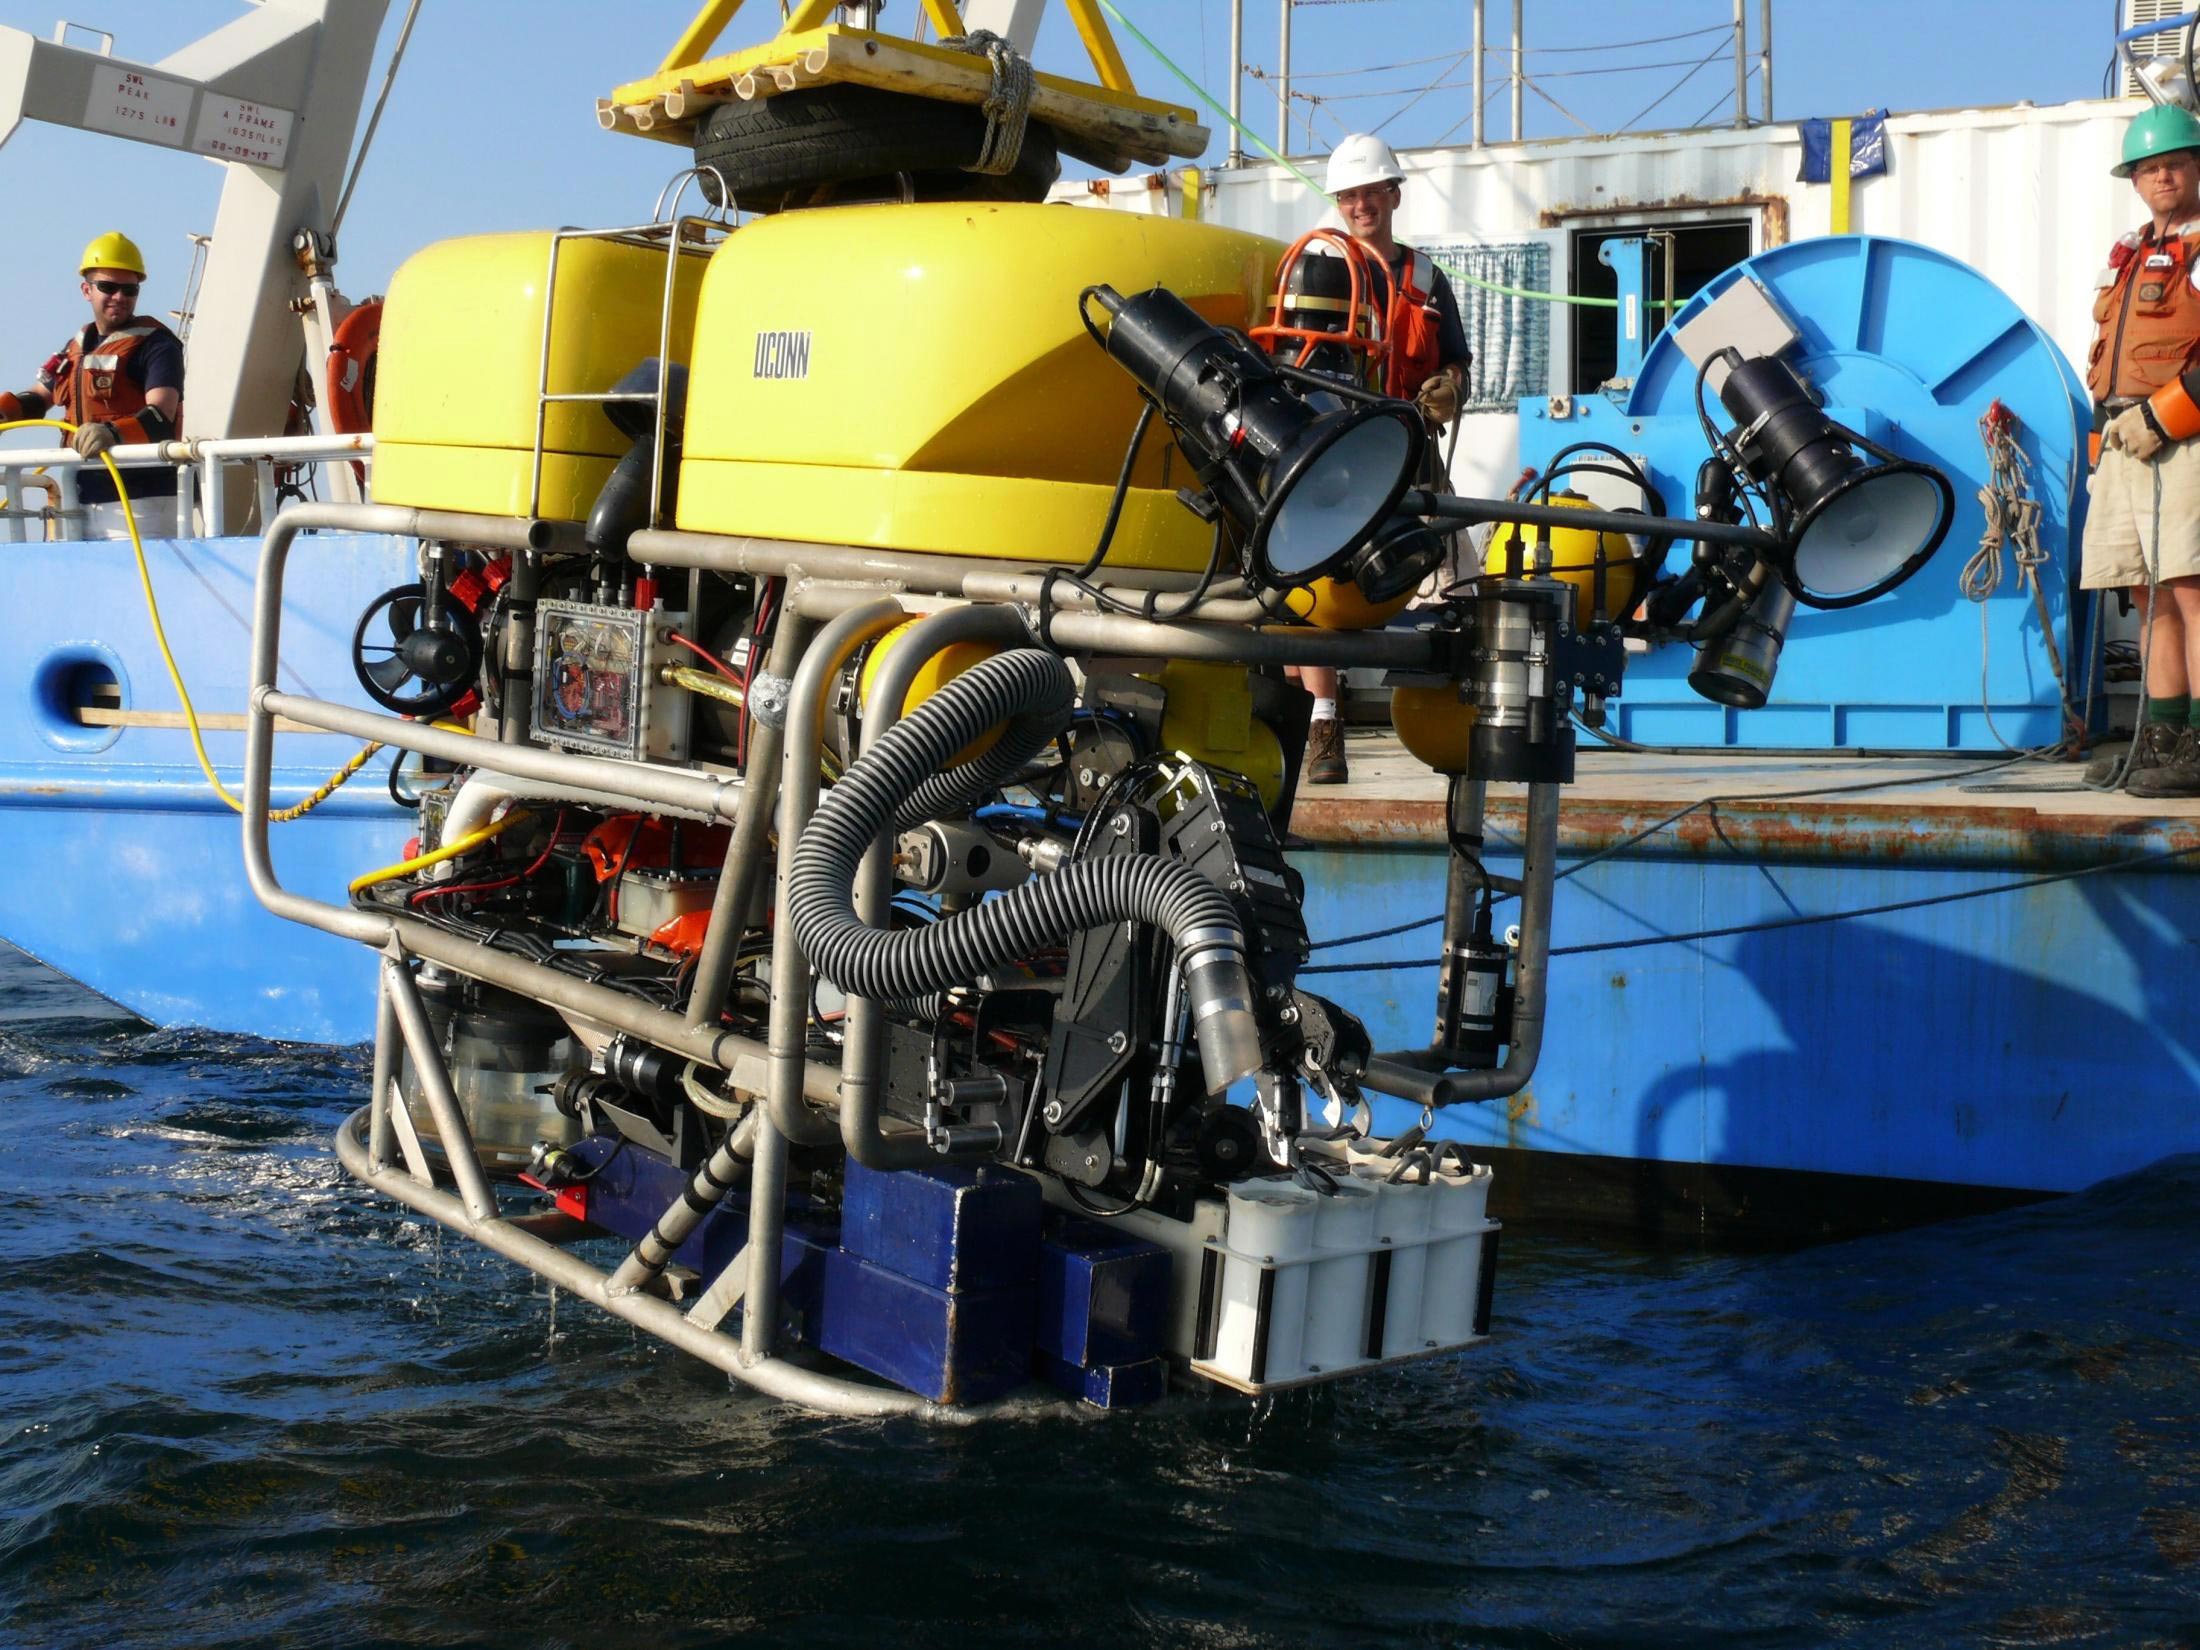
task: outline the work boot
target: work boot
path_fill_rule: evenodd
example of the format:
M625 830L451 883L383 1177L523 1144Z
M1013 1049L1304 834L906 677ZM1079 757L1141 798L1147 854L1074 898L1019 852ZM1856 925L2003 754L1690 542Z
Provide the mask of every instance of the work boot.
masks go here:
M2157 732L2174 735L2174 742L2166 756L2155 762L2135 766L2125 788L2133 796L2147 798L2200 798L2200 735L2190 728L2175 729L2154 725L2142 732L2140 749L2142 758L2151 742L2146 736Z
M2090 786L2105 786L2115 779L2131 747L2131 741L2127 738L2105 741L2093 747L2093 754L2083 770L2083 782Z
M1310 722L1306 752L1306 778L1309 783L1319 785L1347 783L1349 778L1341 719L1325 718Z
M2085 783L2096 786L2107 786L2116 782L2129 752L2131 776L2160 766L2170 758L2185 730L2180 726L2158 723L2141 723L2135 746L2129 741L2102 746L2084 770Z

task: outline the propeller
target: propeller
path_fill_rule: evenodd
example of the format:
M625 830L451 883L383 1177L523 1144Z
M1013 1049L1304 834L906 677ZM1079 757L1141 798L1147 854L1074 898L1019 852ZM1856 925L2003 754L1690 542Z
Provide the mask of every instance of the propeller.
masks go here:
M446 593L426 624L427 592L418 583L396 586L377 597L362 614L353 636L352 661L361 687L378 704L401 715L432 716L448 711L471 687L480 668L482 648L479 628L470 610Z

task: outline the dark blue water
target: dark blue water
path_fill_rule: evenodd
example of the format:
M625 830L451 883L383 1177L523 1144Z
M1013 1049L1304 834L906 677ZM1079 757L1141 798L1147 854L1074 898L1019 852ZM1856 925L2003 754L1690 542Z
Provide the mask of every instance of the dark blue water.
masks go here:
M324 1143L365 1085L360 1055L146 1029L12 957L0 958L0 1642L10 1646L801 1645L2009 1645L2200 1644L2200 1160L2188 1159L2032 1210L1774 1258L1657 1254L1509 1233L1495 1341L1468 1356L1263 1405L1185 1400L1127 1419L1065 1417L962 1431L792 1415L351 1188Z

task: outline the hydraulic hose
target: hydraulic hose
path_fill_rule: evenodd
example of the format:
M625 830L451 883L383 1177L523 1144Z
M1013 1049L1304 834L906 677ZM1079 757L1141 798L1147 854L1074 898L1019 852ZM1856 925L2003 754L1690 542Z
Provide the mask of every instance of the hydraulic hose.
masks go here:
M1261 1054L1242 929L1229 897L1189 866L1147 854L1080 861L939 922L898 932L869 929L855 912L853 890L861 861L879 832L919 795L964 794L988 759L945 773L953 754L1002 721L1010 723L998 746L1022 748L1018 763L1066 725L1075 690L1067 665L1054 653L1022 648L995 656L965 672L867 749L820 804L793 855L786 915L804 952L822 976L852 994L886 1000L913 998L969 981L1079 931L1125 920L1149 923L1169 933L1182 955L1206 1080L1211 1093L1260 1068Z

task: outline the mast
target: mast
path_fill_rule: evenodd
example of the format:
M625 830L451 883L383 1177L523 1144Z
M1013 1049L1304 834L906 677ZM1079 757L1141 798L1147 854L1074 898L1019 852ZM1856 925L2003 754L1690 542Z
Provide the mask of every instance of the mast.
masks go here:
M1232 69L1228 101L1230 124L1226 164L1233 167L1243 166L1245 159L1242 134L1243 28L1244 0L1231 0L1230 15L1230 53Z
M1290 152L1290 107L1292 12L1292 0L1281 0L1279 69L1278 80L1278 153L1287 156Z
M1524 137L1523 119L1524 58L1523 41L1523 22L1524 0L1513 0L1510 90L1511 139L1516 143Z
M1745 0L1733 0L1734 67L1735 71L1735 106L1734 125L1738 128L1745 128L1750 124L1747 107L1747 87L1748 63L1746 31Z
M1472 39L1473 70L1472 77L1472 145L1478 149L1485 144L1484 115L1485 95L1484 91L1486 0L1473 0L1472 16L1473 20Z

